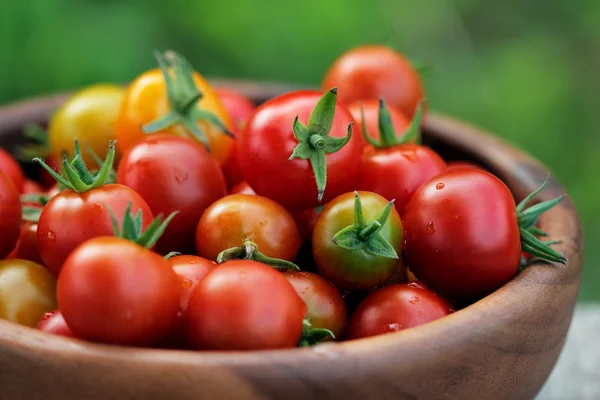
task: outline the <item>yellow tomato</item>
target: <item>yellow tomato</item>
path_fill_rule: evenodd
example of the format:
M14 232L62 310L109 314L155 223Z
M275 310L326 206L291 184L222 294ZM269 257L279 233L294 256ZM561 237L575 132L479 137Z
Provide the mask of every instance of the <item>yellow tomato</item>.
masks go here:
M70 157L73 157L74 139L77 138L82 146L82 156L90 170L97 169L97 165L84 146L86 141L93 151L102 158L106 155L109 145L109 141L115 139L115 124L125 89L117 85L97 84L88 87L74 94L53 114L48 127L48 143L50 154L60 158L65 150Z
M181 120L175 120L164 128L151 132L158 134L169 134L196 139L202 143L204 139L210 145L207 149L222 165L231 151L233 140L226 132L232 128L230 118L220 99L209 83L197 72L190 70L183 72L175 67L167 68L177 99L181 101L177 104L168 94L167 87L164 76L164 70L158 69L149 70L138 77L132 82L126 91L117 121L116 130L117 148L123 153L149 135L143 131L143 127L164 117L169 113L177 118L187 118L188 123L195 124L201 135L193 133ZM201 96L199 100L195 100L193 94L199 92ZM185 107L187 99L191 100L187 104L191 108ZM188 81L189 76L193 78Z
M45 267L30 261L19 259L7 259L0 262L0 318L19 324L31 327L35 327L44 313L54 310L57 306L56 297L56 279Z

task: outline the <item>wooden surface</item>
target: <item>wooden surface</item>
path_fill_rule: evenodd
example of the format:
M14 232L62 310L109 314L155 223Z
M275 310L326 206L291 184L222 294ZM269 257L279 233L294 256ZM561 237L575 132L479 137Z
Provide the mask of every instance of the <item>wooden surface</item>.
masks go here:
M192 352L126 348L94 344L52 336L27 328L0 321L0 399L281 399L427 399L502 399L513 400L534 398L550 373L563 346L575 303L581 273L583 241L580 224L571 200L567 198L541 218L541 228L564 243L555 247L570 260L566 266L541 263L533 265L492 295L448 317L404 332L350 342L324 344L312 348L246 353ZM537 187L547 175L546 169L526 155L478 129L440 115L430 115L425 122L425 141L448 158L463 158L481 162L505 181L519 200ZM21 104L0 111L0 145L11 143L23 122L44 120L64 96L58 96ZM261 101L285 89L282 85L258 85L247 82L238 87ZM538 197L547 200L565 192L553 178L547 189Z

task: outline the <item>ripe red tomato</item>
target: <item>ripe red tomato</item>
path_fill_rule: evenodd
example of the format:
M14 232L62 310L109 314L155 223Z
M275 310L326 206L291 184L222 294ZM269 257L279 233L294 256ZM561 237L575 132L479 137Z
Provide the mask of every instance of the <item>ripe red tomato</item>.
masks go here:
M300 246L300 238L298 229L290 213L274 201L264 197L255 195L233 194L222 198L211 205L202 216L198 224L196 235L196 248L199 256L215 261L220 252L229 248L242 246L248 240L254 242L262 253L269 257L290 261L294 260Z
M62 314L59 310L54 310L56 311L47 312L43 314L42 318L38 324L37 323L36 329L49 333L62 336L69 337L75 337L75 335L67 324Z
M231 188L229 194L239 194L256 195L256 193L249 185L246 181L241 181L235 185Z
M518 269L521 252L520 237L514 200L510 191L502 181L491 174L474 168L465 168L445 172L431 179L416 192L406 207L404 215L405 241L405 252L408 265L417 278L433 289L453 299L475 299L486 295L497 289L513 277Z
M155 343L166 335L175 322L180 305L180 283L175 273L167 261L157 254L134 243L120 238L110 237L97 237L85 242L71 253L65 262L58 280L57 289L58 305L67 323L77 337L100 342L128 345L146 345Z
M254 261L244 260L235 260L227 262L212 270L199 283L191 295L185 320L186 331L189 340L195 348L209 350L253 350L287 348L295 347L301 336L304 318L308 308L284 276L272 267Z
M443 298L417 282L412 283L391 285L374 291L364 300L360 304L348 322L347 339L356 339L396 332L413 327L419 326L450 314L454 312L452 305Z
M171 251L192 253L194 249L194 235L201 216L209 205L227 194L224 177L216 160L199 144L189 139L166 135L152 135L135 145L123 155L117 174L117 182L129 187L139 194L148 204L154 215L168 215L172 212L179 211L170 223L156 245L156 251L165 254Z
M6 150L0 148L0 171L4 172L14 185L18 192L21 193L23 189L23 185L25 180L24 174L20 166L13 156L9 154Z
M153 221L153 215L147 203L133 190L125 186L117 184L109 184L81 193L70 190L65 190L54 196L43 209L38 222L37 239L39 251L44 263L49 270L58 275L64 262L69 254L79 245L89 239L100 236L113 236L113 229L111 217L105 206L108 206L113 212L121 225L127 203L132 202L131 210L133 214L141 209L144 229Z
M365 124L368 135L376 141L379 137L379 111L380 107L379 100L375 99L367 99L365 100L359 100L350 104L348 108L353 117L357 123L357 133L362 127L362 119L361 106L364 113ZM394 131L399 133L404 132L409 126L412 121L396 108L387 106L387 108L390 114L392 124ZM363 140L364 144L368 144L366 140ZM363 139L365 138L361 135Z
M289 209L305 209L320 206L319 196L313 164L308 160L296 158L289 160L299 142L293 131L294 122L297 115L299 123L306 123L314 108L326 95L329 100L336 91L330 91L324 95L318 91L302 90L288 93L270 100L260 106L247 123L238 141L238 160L246 181L260 195L271 198ZM326 165L326 188L322 199L323 203L341 194L355 189L356 178L360 165L356 161L362 152L362 141L359 135L353 134L349 141L338 151L325 155L310 144L305 144L304 148L321 153L319 161ZM329 117L334 113L332 125L326 142L330 142L334 138L345 138L348 133L348 127L354 120L348 110L338 101L330 106L327 113L321 112L315 113L321 116L325 114ZM300 131L310 131L307 127L296 127Z
M438 154L428 147L415 144L400 144L400 145L379 149L371 147L365 149L362 159L362 167L359 174L359 189L376 193L387 199L395 199L395 207L402 216L405 206L418 188L425 182L445 169L447 165Z
M338 289L333 285L320 276L309 272L290 271L283 273L307 307L307 313L306 317L313 328L329 329L337 339L341 338L345 328L347 316L345 303Z
M45 191L42 186L38 183L34 181L26 178L23 184L22 194L27 194L42 193Z
M386 46L378 45L368 45L357 47L341 55L332 65L327 72L321 85L322 91L337 86L340 94L340 100L345 104L350 104L358 100L383 98L389 105L396 108L407 116L412 116L418 103L424 96L424 91L419 74L405 57L396 51Z
M232 120L237 127L241 128L254 112L256 108L255 103L243 94L235 90L224 87L214 87L215 91Z
M38 225L34 223L26 222L22 224L19 238L11 258L17 258L31 261L44 266L44 262L39 251L37 239L37 229Z
M239 138L239 128L233 127L230 132L236 137L236 142L232 144L230 153L225 161L222 166L222 171L227 183L227 187L231 188L244 180L243 173L241 169L238 161L237 150L237 139Z
M22 209L20 199L20 194L11 180L5 173L0 170L0 259L7 257L16 246L20 233L21 217Z
M403 233L402 222L398 213L386 199L374 193L369 192L345 193L329 202L317 218L312 239L313 253L320 274L341 289L356 290L367 290L383 284L395 274L405 271L400 258L403 245ZM349 227L353 227L355 241L354 245L342 247L342 242L336 238L342 230L346 231ZM386 247L385 257L372 249ZM361 210L357 212L357 200L361 205ZM362 220L360 224L356 220Z

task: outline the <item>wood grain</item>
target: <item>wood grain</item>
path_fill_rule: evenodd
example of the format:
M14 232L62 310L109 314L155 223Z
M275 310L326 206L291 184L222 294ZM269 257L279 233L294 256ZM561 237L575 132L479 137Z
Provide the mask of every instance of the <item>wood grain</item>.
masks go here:
M399 333L349 342L324 344L313 348L262 352L190 352L170 350L138 349L95 344L49 335L0 320L0 399L7 399L243 399L414 399L507 400L532 399L548 377L563 346L576 300L582 267L583 241L580 223L573 202L568 198L541 218L541 228L563 243L555 247L569 259L567 265L540 263L534 264L493 294L454 314L429 324ZM468 159L480 162L504 180L519 200L539 186L548 173L546 168L528 156L481 130L441 115L430 114L425 123L425 140L446 157ZM20 128L27 121L43 122L55 106L65 99L65 94L20 103L0 109L0 146L13 144ZM229 81L226 85L240 89L259 102L289 89L287 85ZM548 188L539 196L539 200L546 200L565 193L561 184L552 177Z

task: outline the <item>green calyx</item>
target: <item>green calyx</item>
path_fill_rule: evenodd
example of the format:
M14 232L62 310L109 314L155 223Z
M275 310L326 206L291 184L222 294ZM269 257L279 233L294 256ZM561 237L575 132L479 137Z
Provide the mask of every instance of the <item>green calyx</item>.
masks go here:
M110 214L112 222L114 236L128 240L138 244L148 249L152 247L161 236L170 222L178 212L176 211L170 214L163 222L161 214L155 218L153 222L144 231L142 226L143 220L141 208L134 216L131 212L132 202L129 202L126 207L121 226L119 228L118 220L109 206L104 205Z
M22 204L24 203L28 205L22 205L22 220L28 222L37 223L41 214L42 209L48 202L50 198L47 194L41 193L29 194L21 195L20 199ZM40 206L31 206L32 203L39 205Z
M379 141L374 140L368 133L365 122L364 111L361 106L361 119L363 134L368 143L374 147L382 149L392 147L403 144L412 143L421 143L421 137L422 110L425 99L419 101L413 118L410 124L407 128L401 135L397 136L394 130L389 110L386 106L384 100L380 98L379 105L378 123L379 129Z
M172 251L165 255L164 258L166 260L168 260L174 257L182 255L182 253L174 251Z
M333 242L339 247L350 250L361 250L369 254L392 259L399 259L398 254L389 242L379 233L387 221L394 206L394 200L390 201L385 207L377 219L369 223L365 219L362 209L362 204L358 192L355 191L354 214L354 224L343 229L336 233L333 238Z
M23 131L23 136L29 143L23 146L18 147L15 157L21 161L29 161L33 158L47 155L49 151L47 135L46 131L40 126L36 124L25 124Z
M326 93L319 100L309 116L307 125L302 124L299 120L297 115L293 123L293 133L299 144L294 149L289 159L290 161L295 159L308 160L311 164L314 173L318 191L318 201L322 200L326 186L327 173L326 172L326 154L334 153L338 151L350 141L352 134L352 123L349 124L347 134L344 138L337 138L329 136L334 119L337 95L337 88L333 88Z
M223 251L219 254L216 261L219 264L232 260L253 260L270 266L282 272L291 271L298 271L301 269L295 264L285 260L269 257L260 252L257 245L251 241L245 241L242 246L230 248Z
M330 338L335 339L335 336L330 330L321 328L313 328L310 323L308 319L303 319L303 325L302 334L300 339L296 347L309 347L317 344L326 338Z
M532 256L553 262L566 263L567 259L549 246L553 245L561 242L556 240L546 241L539 240L538 236L548 236L546 233L535 227L535 225L542 214L557 205L565 196L561 196L532 206L527 209L527 204L546 187L549 179L548 176L541 186L529 195L521 202L516 206L517 219L519 227L522 250L528 253Z
M194 81L194 70L188 61L181 55L173 51L168 51L163 54L155 50L154 55L164 76L169 104L171 109L168 113L142 127L143 133L152 134L177 124L182 124L194 139L204 144L205 147L210 153L211 149L207 137L196 121L203 120L213 125L225 134L234 139L234 136L226 127L219 117L212 113L198 107L198 103L203 95L197 87Z
M114 141L109 142L109 149L106 160L100 164L100 170L90 172L82 158L78 139L74 139L74 154L73 159L69 161L67 155L63 154L62 164L61 168L63 175L57 173L40 158L34 158L33 161L39 162L44 169L53 177L57 180L58 183L68 189L81 193L94 189L108 183L114 182L115 174L113 169L113 165L115 154L115 148Z

